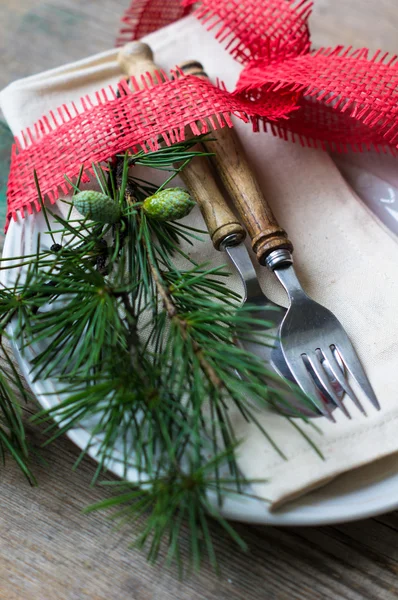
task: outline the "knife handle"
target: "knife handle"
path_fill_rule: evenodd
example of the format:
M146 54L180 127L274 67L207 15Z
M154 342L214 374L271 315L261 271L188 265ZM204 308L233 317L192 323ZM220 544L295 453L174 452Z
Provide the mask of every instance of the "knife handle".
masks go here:
M206 157L195 157L180 173L181 178L198 204L210 235L213 244L216 250L221 250L223 242L228 238L234 246L244 240L246 236L246 232L226 202L224 197L214 177L211 164ZM194 149L203 151L204 149L198 144Z
M293 247L285 232L279 225L267 201L264 196L245 155L244 150L234 130L226 126L211 133L212 140L204 143L205 149L214 154L210 158L227 191L240 215L242 221L249 233L252 243L252 247L260 264L264 264L268 255L275 250L285 249L291 252ZM190 61L179 65L183 73L207 78L202 65L196 61Z
M117 61L121 69L126 76L136 78L138 87L144 87L144 82L141 78L145 79L145 77L148 73L153 79L155 84L160 83L164 79L160 70L153 60L154 56L152 50L149 45L143 42L130 42L122 47L119 52L117 57Z
M195 157L185 166L179 175L197 202L205 221L214 246L217 250L221 249L222 242L229 236L236 244L244 240L246 233L242 226L227 204L221 191L215 180L210 162L206 157ZM153 52L150 47L142 42L132 42L123 47L119 53L118 60L120 66L126 75L137 77L149 73L153 75L160 71L154 62ZM203 151L203 147L199 144L195 149Z

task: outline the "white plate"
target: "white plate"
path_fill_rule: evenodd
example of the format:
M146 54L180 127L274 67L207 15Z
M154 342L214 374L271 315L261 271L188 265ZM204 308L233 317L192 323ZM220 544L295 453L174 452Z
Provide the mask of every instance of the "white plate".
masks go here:
M377 462L341 476L323 488L313 492L275 512L270 512L266 504L258 500L244 497L227 498L223 508L223 514L229 519L261 524L288 525L321 525L365 518L393 510L398 508L398 461L395 455ZM10 258L36 252L37 235L41 233L41 240L45 240L47 228L42 212L10 224L4 247L3 257ZM57 391L57 379L40 380L33 382L30 375L31 363L35 350L31 348L26 348L23 357L14 343L14 349L23 373L37 399L44 408L50 408L60 401ZM89 426L72 429L67 435L79 448L84 449L90 439ZM0 280L5 284L15 277L15 270L2 270L0 274ZM116 451L114 461L109 467L111 471L120 476L121 470ZM132 468L127 475L130 480L136 480L136 473ZM92 446L89 453L96 460L96 447Z

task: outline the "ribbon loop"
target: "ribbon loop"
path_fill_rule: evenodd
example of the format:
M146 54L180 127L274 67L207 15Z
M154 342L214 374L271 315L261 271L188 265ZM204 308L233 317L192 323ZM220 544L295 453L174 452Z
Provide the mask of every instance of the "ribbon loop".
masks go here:
M181 138L188 124L194 129L196 121L201 121L205 127L232 125L228 116L232 113L246 121L251 120L255 131L268 130L284 139L297 140L302 144L343 151L349 148L360 151L370 148L388 150L395 154L398 143L398 76L397 57L378 52L370 58L366 49L355 50L339 47L311 51L308 21L312 6L311 0L201 0L195 14L207 28L216 30L216 37L244 67L235 91L229 92L192 77L182 77L152 87L150 81L146 90L128 94L122 84L120 98L111 90L96 93L96 100L83 98L73 114L65 106L57 110L60 117L45 116L32 128L20 134L13 150L8 192L8 219L38 206L32 170L37 171L44 194L54 201L60 188L65 190L64 173L72 178L77 176L82 166L89 170L94 161L107 161L116 153L138 146L149 148L155 147L160 134L170 143ZM188 14L193 9L194 0L134 0L123 19L123 27L118 42L122 43L150 32Z

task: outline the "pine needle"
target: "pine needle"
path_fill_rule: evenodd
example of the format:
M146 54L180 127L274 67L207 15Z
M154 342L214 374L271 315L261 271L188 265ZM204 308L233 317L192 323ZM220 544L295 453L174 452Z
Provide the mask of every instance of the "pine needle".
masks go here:
M93 222L83 217L68 220L47 208L41 194L38 175L34 175L51 243L51 251L38 247L36 254L20 257L15 284L0 289L0 334L5 340L11 320L20 350L39 347L32 362L32 379L52 378L57 381L61 402L49 410L39 411L33 422L48 422L48 443L80 424L90 428L91 438L78 461L95 448L98 466L92 482L96 482L103 471L117 459L125 477L136 468L139 482L116 484L121 493L87 510L116 508L120 523L145 521L133 544L146 548L149 560L157 561L166 545L167 560L181 564L181 540L188 530L191 564L198 569L205 554L216 569L217 557L208 517L214 518L244 551L246 545L222 515L221 504L227 495L251 491L240 475L234 450L238 444L229 417L233 408L255 425L280 453L277 442L258 421L256 414L263 408L289 404L288 399L271 384L277 378L260 359L235 345L235 336L245 337L251 328L268 325L255 315L255 307L240 308L240 297L229 288L226 268L196 263L181 249L181 242L192 244L210 243L197 230L178 223L150 220L141 208L146 197L160 189L144 179L135 177L134 166L168 172L168 184L192 158L207 155L194 149L196 138L151 152L125 153L108 166L92 165L99 188L121 206L121 220L115 224ZM30 481L29 455L18 396L26 396L22 383L7 354L5 363L0 363L0 454L10 454ZM77 194L84 170L75 184L67 180ZM209 501L210 494L218 499L218 507ZM273 343L264 337L262 344Z

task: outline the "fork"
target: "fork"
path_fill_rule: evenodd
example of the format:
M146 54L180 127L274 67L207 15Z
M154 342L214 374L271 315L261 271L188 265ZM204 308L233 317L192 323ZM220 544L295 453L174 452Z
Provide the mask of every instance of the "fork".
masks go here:
M309 298L302 289L293 268L291 254L293 247L285 232L278 224L264 197L246 158L238 138L233 131L224 128L219 130L212 140L204 144L208 151L214 153L211 159L229 195L233 200L250 235L253 249L260 263L273 270L288 293L290 306L279 328L280 346L288 367L301 388L319 410L319 401L323 401L317 390L316 383L349 418L349 412L336 395L332 385L333 378L349 396L364 414L365 410L347 380L344 369L345 365L378 410L379 404L364 370L348 337L339 321L329 310ZM209 228L215 248L219 246L227 231L243 235L235 218L224 221L225 229L217 219L218 210L213 210L209 204L209 216L214 220ZM131 43L131 47L119 56L119 62L126 72L135 59L141 62L143 49L134 47ZM206 78L201 64L195 61L189 61L190 73ZM156 69L150 48L146 47L145 71ZM325 412L330 414L325 404ZM318 333L316 327L322 328Z
M253 318L264 321L263 329L257 324L255 328L250 326L244 340L238 338L236 342L239 346L260 357L288 382L296 383L294 378L287 365L282 352L277 334L280 325L286 312L285 308L271 301L262 291L247 249L243 242L247 234L228 205L214 177L209 160L205 158L196 157L181 171L180 176L199 206L215 249L226 252L237 270L244 288L243 303L254 307ZM323 415L334 422L332 411L337 405L344 410L341 399L344 392L335 379L329 390L329 396L324 394L321 401L311 403L312 409L301 399L294 397L290 400L291 410L281 406L282 411L291 416L301 414L312 417ZM264 344L263 333L267 335L268 343ZM322 383L315 378L315 383L322 388Z
M339 366L337 356L341 360L376 409L381 409L378 400L353 346L341 323L331 311L309 297L302 288L294 269L291 252L285 249L272 251L265 259L267 265L275 274L287 292L290 302L290 306L280 326L280 335L282 351L288 365L302 390L309 396L314 396L314 382L311 372L315 375L322 384L323 388L328 391L331 384L322 362L326 361L333 375L340 385L362 413L366 414L365 409L350 385L346 377ZM346 408L345 415L350 416Z
M261 355L285 380L296 383L287 365L278 338L278 331L286 312L285 308L271 301L261 289L248 251L243 243L246 234L229 207L210 169L207 158L195 158L179 175L198 203L215 249L225 251L238 272L245 290L243 302L257 307L261 311L255 316L273 324L268 333L276 337L272 348L258 343L258 331L250 331L246 340L238 344L257 355ZM333 421L332 410L337 407L347 414L347 411L342 402L344 391L323 359L323 367L328 372L331 382L323 385L321 379L314 378L316 389L324 392L321 399L316 401L312 395L313 404L317 414L322 414ZM186 75L207 77L201 64L196 61L189 61L178 64L178 68ZM293 405L308 416L314 416L314 412L297 400ZM212 140L224 135L222 130L212 132ZM191 135L187 130L186 135Z
M292 255L293 247L285 232L279 225L267 201L264 197L238 138L234 131L224 127L218 131L212 140L203 142L206 150L214 154L210 157L228 194L233 201L250 236L253 250L260 264L266 266L273 271L287 292L290 304L279 330L280 343L284 358L291 372L302 391L318 405L320 396L315 381L320 382L323 391L334 400L347 417L351 418L350 412L334 393L330 373L361 412L366 415L363 405L349 383L344 367L347 369L374 407L379 411L380 407L378 400L359 358L342 324L331 311L309 297L302 288L294 270ZM205 76L202 65L195 61L199 76Z
M241 224L228 205L216 179L208 159L196 157L183 169L180 175L185 184L197 201L208 229L215 250L225 250L239 273L245 292L244 302L255 305L261 312L256 311L256 318L267 322L267 334L272 344L259 343L260 331L250 330L246 340L237 340L238 344L262 358L288 381L295 383L294 379L287 366L276 334L287 309L268 299L260 288L255 271L247 250L243 243L246 233ZM128 76L136 76L150 74L154 82L158 81L159 69L155 63L151 48L143 42L133 42L123 46L118 55L118 62L123 72ZM333 421L332 412L344 393L341 387L334 381L333 399L324 394L324 401L313 402L315 412L302 400L293 398L291 402L293 409L292 414L296 416L300 413L310 416L324 415ZM187 74L206 76L200 64L191 61L180 64L180 70ZM218 136L221 132L215 131L214 136ZM186 135L192 135L187 129Z

